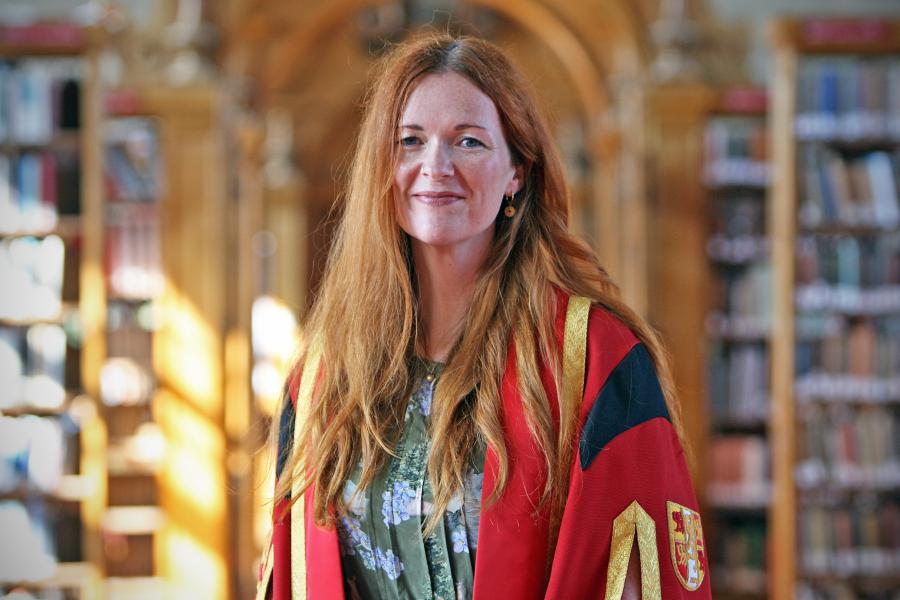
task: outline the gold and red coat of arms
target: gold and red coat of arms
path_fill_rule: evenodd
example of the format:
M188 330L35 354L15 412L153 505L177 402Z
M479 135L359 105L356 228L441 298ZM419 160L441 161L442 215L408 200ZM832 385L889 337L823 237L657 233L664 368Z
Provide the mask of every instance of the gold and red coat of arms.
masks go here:
M670 551L677 578L684 588L690 591L696 590L704 580L706 559L701 520L698 512L671 501L666 501L667 509Z

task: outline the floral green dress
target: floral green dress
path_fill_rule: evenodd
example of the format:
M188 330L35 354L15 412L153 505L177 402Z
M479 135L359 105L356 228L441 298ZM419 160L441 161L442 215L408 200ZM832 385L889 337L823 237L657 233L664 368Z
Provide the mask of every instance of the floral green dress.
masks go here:
M431 403L437 378L443 365L417 358L413 367L416 384L407 405L403 431L396 450L397 456L391 459L366 490L355 494L362 468L357 467L346 482L344 494L349 510L337 523L346 598L350 600L387 599L468 599L472 596L485 452L483 442L474 449L463 490L454 497L448 507L442 524L426 537L423 533L424 524L430 513L433 497L427 471L427 461L431 442L429 432Z

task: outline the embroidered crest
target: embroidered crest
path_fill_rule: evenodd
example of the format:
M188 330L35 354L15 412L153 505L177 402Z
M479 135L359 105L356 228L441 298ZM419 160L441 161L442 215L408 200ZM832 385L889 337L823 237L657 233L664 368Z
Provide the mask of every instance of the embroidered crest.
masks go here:
M668 526L671 555L677 578L684 588L690 591L698 589L704 579L705 550L700 515L695 511L674 502L667 501Z

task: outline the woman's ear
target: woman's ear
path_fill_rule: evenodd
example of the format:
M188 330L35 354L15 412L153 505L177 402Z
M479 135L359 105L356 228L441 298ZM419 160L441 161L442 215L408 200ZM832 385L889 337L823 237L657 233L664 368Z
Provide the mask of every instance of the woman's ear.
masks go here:
M514 175L507 187L505 193L506 196L514 195L523 189L524 185L524 170L522 165L516 165L514 168Z

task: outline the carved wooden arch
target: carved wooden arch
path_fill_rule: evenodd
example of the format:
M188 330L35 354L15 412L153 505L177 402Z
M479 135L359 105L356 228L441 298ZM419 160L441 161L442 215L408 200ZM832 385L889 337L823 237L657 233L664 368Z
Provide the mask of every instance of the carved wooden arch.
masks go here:
M578 3L572 3L560 0L465 0L468 4L490 8L526 30L548 47L567 71L588 120L602 114L610 104L605 75L611 70L614 58L606 54L603 41L592 39L598 30L610 30L609 23L614 22L616 33L627 41L625 51L633 55L633 62L639 64L646 60L646 27L631 0L596 0ZM332 32L342 26L363 8L381 4L385 0L342 0L323 3L299 20L273 49L263 81L266 94L277 94L290 87L298 73L303 73L316 57L315 47ZM623 52L620 43L616 50Z

